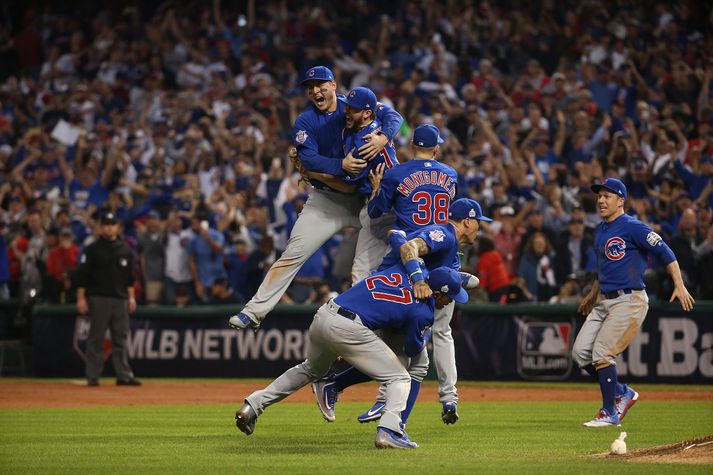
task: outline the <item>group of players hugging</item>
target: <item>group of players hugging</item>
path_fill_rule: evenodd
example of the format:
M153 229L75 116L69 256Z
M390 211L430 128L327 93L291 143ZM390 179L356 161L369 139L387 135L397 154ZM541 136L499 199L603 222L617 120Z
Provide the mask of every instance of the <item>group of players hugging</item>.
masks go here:
M306 360L283 373L264 389L250 394L236 413L236 426L247 435L253 434L258 417L268 407L311 383L324 419L333 422L338 394L353 384L374 380L381 384L375 404L357 418L362 423L377 421L376 448L418 448L404 430L430 363L425 345L431 340L443 423L452 424L459 420L455 353L450 324L456 302L466 303L479 278L460 271L459 247L473 244L482 222L490 222L477 201L467 198L456 199L457 173L453 168L438 161L441 133L435 126L424 124L415 128L410 144L412 159L399 164L392 140L404 121L397 111L378 102L374 92L365 87L356 87L345 95L337 94L337 84L330 68L315 65L306 72L302 83L311 102L294 124L294 145L289 156L311 188L282 256L272 265L255 295L228 324L237 330L258 329L263 319L274 308L305 261L332 236L345 227L360 228L351 278L353 286L319 308L309 328L309 347ZM694 303L684 286L674 254L658 235L623 211L627 188L618 180L611 178L591 187L598 196L599 213L603 220L596 232L599 277L579 308L588 317L574 344L573 359L601 383L603 407L587 427L618 425L639 396L631 387L617 383L615 357L627 347L644 318L649 307L642 279L649 251L664 260L677 286L671 299L679 298L685 310L690 310ZM352 366L338 374L329 371L338 357Z

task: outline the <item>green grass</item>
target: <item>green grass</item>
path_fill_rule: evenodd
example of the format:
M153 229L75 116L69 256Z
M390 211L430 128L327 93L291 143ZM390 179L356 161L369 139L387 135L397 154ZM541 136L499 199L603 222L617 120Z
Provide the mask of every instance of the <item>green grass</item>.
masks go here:
M375 473L589 473L711 473L711 466L643 464L588 458L589 454L605 452L620 431L615 428L591 429L581 426L597 409L596 402L534 403L509 402L460 403L461 421L449 427L440 422L440 404L424 401L417 405L408 426L409 436L422 447L412 451L377 451L373 446L375 424L359 425L354 418L368 407L368 403L338 403L338 421L332 424L324 423L314 403L282 403L269 408L260 418L254 434L248 438L235 428L233 418L236 406L230 405L208 405L108 408L0 410L0 473L238 473L245 474L268 473L358 473L364 475ZM645 401L633 408L623 427L628 433L627 443L630 449L670 443L713 433L713 405L710 401L676 402Z

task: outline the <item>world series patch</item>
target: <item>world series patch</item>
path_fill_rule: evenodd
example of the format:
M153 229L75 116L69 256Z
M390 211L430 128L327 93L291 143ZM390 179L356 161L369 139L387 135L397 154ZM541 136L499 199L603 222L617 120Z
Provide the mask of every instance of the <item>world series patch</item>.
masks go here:
M295 137L296 142L300 144L304 144L309 136L305 130L301 130L299 131L298 131Z
M661 243L662 239L656 232L652 231L647 234L646 240L649 245L653 247Z

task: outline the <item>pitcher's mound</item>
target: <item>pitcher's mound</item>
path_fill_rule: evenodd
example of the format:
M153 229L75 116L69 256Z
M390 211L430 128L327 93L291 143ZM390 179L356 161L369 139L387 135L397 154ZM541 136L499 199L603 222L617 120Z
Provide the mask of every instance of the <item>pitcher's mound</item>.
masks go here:
M623 455L599 454L598 457L610 459L618 459L631 462L664 463L703 464L713 464L713 435L708 435L674 444L631 450L627 454Z

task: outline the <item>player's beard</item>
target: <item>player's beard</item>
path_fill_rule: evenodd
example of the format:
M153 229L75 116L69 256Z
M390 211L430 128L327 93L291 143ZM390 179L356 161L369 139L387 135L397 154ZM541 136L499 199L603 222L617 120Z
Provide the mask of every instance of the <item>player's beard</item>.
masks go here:
M364 123L363 116L362 115L359 119L355 119L352 117L347 115L346 120L346 125L348 129L355 131L361 129L363 126L363 121Z

